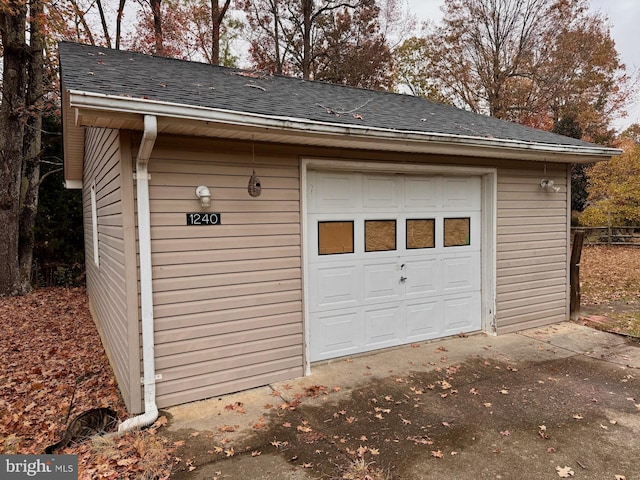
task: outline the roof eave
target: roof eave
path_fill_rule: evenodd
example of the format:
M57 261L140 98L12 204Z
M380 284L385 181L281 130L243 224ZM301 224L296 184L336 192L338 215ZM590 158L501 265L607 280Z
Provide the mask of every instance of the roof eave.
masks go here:
M68 91L70 107L77 109L76 126L99 126L113 128L141 129L143 115L154 115L158 117L160 133L189 133L204 136L262 141L281 141L284 133L287 142L296 144L404 152L439 154L569 163L588 163L605 160L622 153L621 150L603 147L593 147L547 144L510 140L414 131L403 131L357 125L314 121L305 119L265 115L162 102L152 100L99 94L79 91Z

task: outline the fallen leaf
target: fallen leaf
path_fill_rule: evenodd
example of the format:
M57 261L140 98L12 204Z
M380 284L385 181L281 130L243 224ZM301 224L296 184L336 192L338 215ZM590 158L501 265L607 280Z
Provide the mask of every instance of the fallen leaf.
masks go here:
M431 451L431 456L435 458L443 458L444 454L439 450L435 451Z
M255 450L251 452L252 457L256 457L261 455L263 453L260 451Z
M563 478L567 478L571 476L574 476L574 472L570 467L566 466L564 467L556 466L556 470L559 477Z
M156 421L154 424L154 426L159 427L166 426L168 422L166 416L160 416Z
M579 420L583 419L584 418L581 414L577 413L579 414L574 414L573 417L574 419Z
M500 432L501 436L506 437L510 436L510 432L507 430L505 430Z

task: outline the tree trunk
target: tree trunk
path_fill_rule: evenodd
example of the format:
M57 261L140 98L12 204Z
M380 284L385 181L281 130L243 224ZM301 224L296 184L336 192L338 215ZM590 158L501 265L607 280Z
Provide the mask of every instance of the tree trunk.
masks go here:
M102 0L97 0L97 4L101 21L104 36L108 47L111 48L112 46L111 40L104 11L102 3Z
M570 265L570 316L571 320L577 320L580 315L581 292L580 289L580 261L584 239L584 231L577 231L574 236L571 254Z
M155 40L155 54L160 56L164 55L163 36L162 30L161 3L162 0L151 0L151 6L153 17L154 30Z
M18 233L19 227L20 197L20 183L22 163L24 124L26 80L27 49L25 33L27 6L19 0L11 0L0 3L0 33L3 49L2 100L0 107L0 177L0 250L0 295L11 295L19 292Z
M302 69L303 79L310 79L311 65L311 30L313 7L313 0L302 0L303 10L303 48Z
M116 21L116 26L115 49L120 50L121 31L122 27L122 21L126 0L119 0L119 4Z
M283 59L281 55L280 36L279 22L280 22L278 6L278 0L271 0L271 4L273 17L273 29L274 47L275 51L274 53L276 64L276 74L281 75L283 74Z
M43 9L42 0L30 0L30 42L27 78L26 104L28 113L23 141L23 158L21 192L21 204L19 222L19 287L20 293L26 293L31 290L35 219L37 212L40 175L40 165L42 130L42 108L44 88L44 60L43 56L44 48Z
M212 39L211 62L213 64L218 65L220 60L220 34L222 22L230 4L230 0L226 0L222 8L220 8L218 0L211 0L211 9L212 31Z

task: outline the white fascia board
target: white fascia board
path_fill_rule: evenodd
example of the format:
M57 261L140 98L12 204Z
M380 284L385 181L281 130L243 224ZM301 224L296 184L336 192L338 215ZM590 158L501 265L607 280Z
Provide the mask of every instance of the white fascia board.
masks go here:
M442 145L477 150L477 156L488 156L480 152L488 150L500 150L509 151L509 158L518 159L523 154L522 158L531 159L531 154L540 155L539 160L582 163L604 160L622 153L619 149L603 147L593 147L547 144L511 140L415 131L403 131L359 125L347 125L328 122L318 122L301 118L274 116L162 102L146 99L105 95L91 92L69 91L71 107L108 113L151 115L179 120L192 120L215 124L233 125L243 127L299 132L313 136L327 136L327 146L332 146L330 139L338 135L361 140L365 139L406 144L408 143L424 145L421 149L426 153L442 153ZM440 145L438 149L431 149L430 145Z

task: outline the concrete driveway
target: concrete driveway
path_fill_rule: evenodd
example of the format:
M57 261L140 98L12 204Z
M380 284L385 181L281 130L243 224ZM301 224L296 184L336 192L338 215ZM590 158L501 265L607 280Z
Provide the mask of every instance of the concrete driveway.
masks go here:
M628 480L640 478L640 343L569 322L495 337L480 334L422 343L366 355L313 365L311 376L206 401L171 408L166 412L169 422L163 433L179 444L177 455L182 459L171 478L182 479L366 479L547 479L559 478Z

